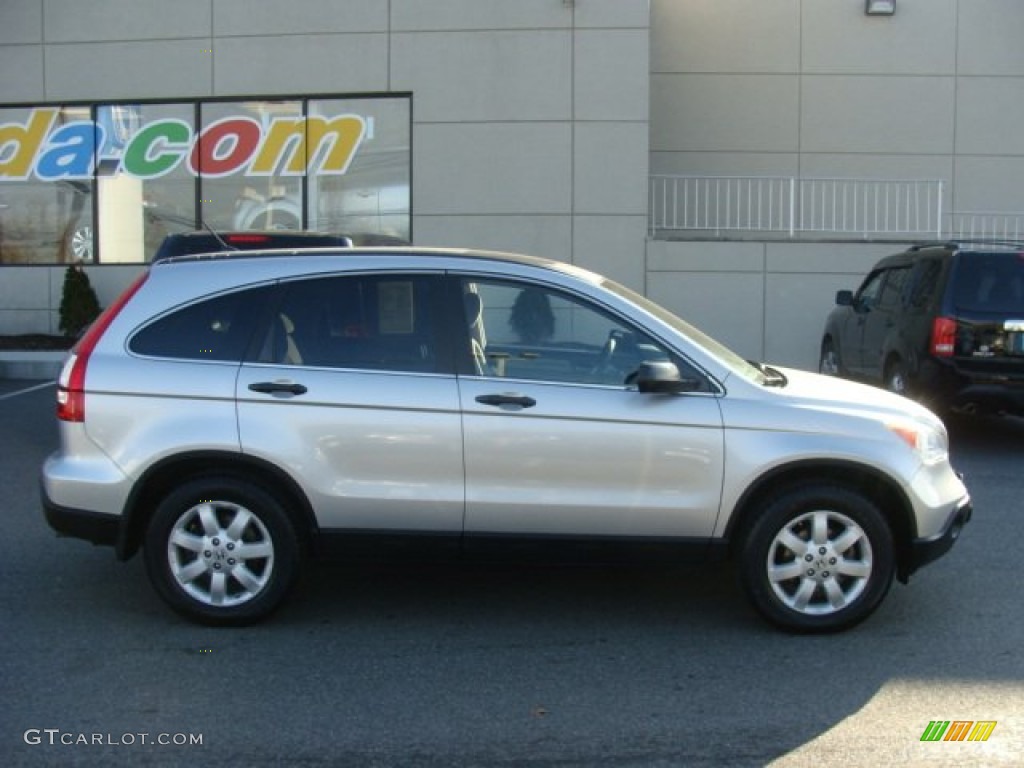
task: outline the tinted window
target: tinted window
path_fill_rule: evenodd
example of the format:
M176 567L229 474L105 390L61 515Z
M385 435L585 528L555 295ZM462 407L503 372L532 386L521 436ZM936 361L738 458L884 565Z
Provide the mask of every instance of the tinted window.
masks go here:
M889 269L885 274L885 278L877 305L883 308L894 308L898 305L904 285L910 272L909 267Z
M469 338L468 348L464 350L466 369L477 375L579 384L624 385L628 377L645 361L671 360L679 365L684 377L705 379L649 336L608 313L577 298L549 288L521 283L466 279L461 282L462 301Z
M960 255L954 280L954 303L961 309L1003 313L1024 314L1024 254L1013 252L1000 253L964 253Z
M196 303L167 315L139 331L130 341L129 348L137 354L163 357L225 361L241 361L254 331L255 322L261 308L266 306L271 288L262 287L219 296Z
M875 306L878 301L884 276L884 272L875 272L868 276L857 295L857 303L863 306L868 307Z
M440 357L438 353L436 311L439 286L437 277L419 275L396 275L392 276L346 276L297 281L287 285L281 302L273 316L259 354L259 360L267 363L324 367L421 372L438 371Z
M904 303L909 307L915 309L925 309L928 305L935 292L941 272L942 265L940 261L932 259L928 259L918 262L915 266L909 279L905 282L903 287Z

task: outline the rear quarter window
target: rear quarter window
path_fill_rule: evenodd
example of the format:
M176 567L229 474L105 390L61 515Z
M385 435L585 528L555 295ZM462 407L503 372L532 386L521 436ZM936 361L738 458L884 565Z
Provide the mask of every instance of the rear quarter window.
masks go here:
M261 312L269 303L272 288L268 286L235 292L206 299L171 312L146 326L134 334L129 343L129 350L139 355L183 359L240 362L245 354Z

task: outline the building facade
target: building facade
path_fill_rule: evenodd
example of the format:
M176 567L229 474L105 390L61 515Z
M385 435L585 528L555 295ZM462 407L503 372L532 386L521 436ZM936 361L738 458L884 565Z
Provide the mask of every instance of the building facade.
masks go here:
M980 227L1007 233L1024 207L1024 190L1016 181L1024 164L1024 55L1016 39L1024 9L1016 0L897 0L893 16L867 16L864 0L301 0L286 4L276 0L0 0L0 333L54 331L63 264L83 257L102 301L109 301L151 255L161 233L178 228L300 226L398 237L422 244L524 251L587 266L644 291L748 356L805 366L816 364L818 333L836 287L853 287L873 260L900 241L947 236Z

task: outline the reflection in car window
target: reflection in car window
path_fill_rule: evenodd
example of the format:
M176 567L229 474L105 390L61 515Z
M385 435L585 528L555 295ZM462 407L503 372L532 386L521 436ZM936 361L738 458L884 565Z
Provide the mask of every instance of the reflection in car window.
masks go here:
M871 307L876 306L881 289L882 281L884 277L884 273L880 271L871 274L866 280L857 294L856 303L864 307Z
M884 308L893 309L898 305L903 287L909 274L909 267L903 267L886 270L883 286L878 301L878 306Z
M433 310L437 279L421 275L377 275L332 277L297 281L286 286L284 296L272 318L258 356L259 361L278 364L393 371L432 372L437 370L438 359Z
M641 331L580 299L546 287L513 282L467 279L462 282L463 303L469 336L468 354L472 357L472 370L479 375L552 382L622 386L644 361L671 360L680 364L663 346Z
M205 300L176 311L143 328L130 340L129 349L137 354L172 358L223 361L241 361L252 336L257 316L268 300L270 286L239 291Z
M925 309L937 286L941 270L941 263L934 259L928 259L920 262L915 266L912 278L904 285L905 302L911 309Z
M1024 256L1016 252L999 252L995 253L975 253L961 254L956 271L954 300L957 307L969 310L1024 314Z

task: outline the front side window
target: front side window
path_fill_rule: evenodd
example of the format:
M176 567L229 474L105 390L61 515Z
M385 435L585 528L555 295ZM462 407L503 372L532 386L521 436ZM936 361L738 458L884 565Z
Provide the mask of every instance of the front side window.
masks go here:
M870 308L876 305L878 302L885 273L881 271L871 273L859 291L856 300L857 305L863 308Z
M342 276L300 280L286 285L280 304L273 310L268 329L258 352L257 361L271 364L352 369L429 373L440 371L444 363L436 320L439 294L438 278L428 275L390 274Z
M495 281L466 278L461 281L461 297L468 336L468 347L464 352L467 371L476 375L550 382L620 386L627 384L642 362L668 360L681 364L664 346L642 331L579 298L545 286L507 281Z

